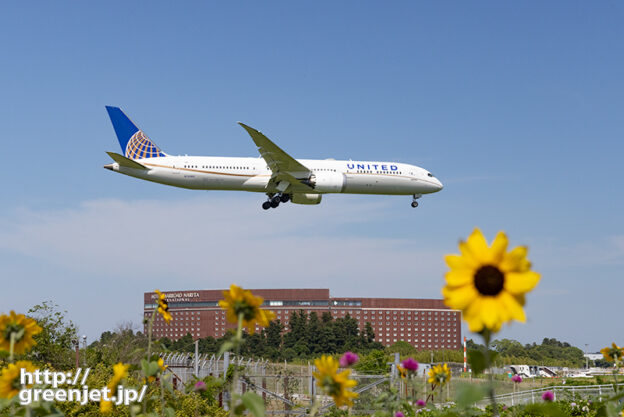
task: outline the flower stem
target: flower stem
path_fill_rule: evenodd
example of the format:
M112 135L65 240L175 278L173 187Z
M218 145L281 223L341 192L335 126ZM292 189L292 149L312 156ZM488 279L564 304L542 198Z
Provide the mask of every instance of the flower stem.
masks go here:
M484 338L486 351L484 356L485 360L486 369L490 370L488 377L489 381L488 393L490 397L492 406L493 408L492 412L494 417L499 417L498 408L495 398L495 392L494 388L493 375L490 369L491 365L490 346L491 332L487 329L482 332Z
M10 351L9 362L12 363L13 363L14 357L14 352L15 338L15 334L16 333L12 332L10 334Z

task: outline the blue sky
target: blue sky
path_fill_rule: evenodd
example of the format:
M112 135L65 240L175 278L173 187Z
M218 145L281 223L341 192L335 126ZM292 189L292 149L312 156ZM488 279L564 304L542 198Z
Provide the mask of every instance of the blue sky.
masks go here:
M227 287L232 281L247 287L325 287L337 296L439 297L445 269L443 254L455 252L457 241L478 225L491 240L498 229L507 231L513 245L528 244L535 269L544 274L540 285L527 299L528 324L508 326L500 336L531 342L553 337L596 350L616 339L624 330L620 315L624 258L622 175L624 86L624 5L619 2L455 2L439 3L395 2L226 3L190 2L182 5L169 2L111 3L58 2L36 4L8 3L0 6L1 57L0 134L3 152L0 210L0 307L22 311L43 300L55 300L91 339L123 322L139 323L143 291ZM420 208L411 210L409 197L328 196L319 207L284 206L266 213L259 208L263 195L220 192L194 192L142 182L100 168L110 161L104 151L118 151L118 145L103 106L119 105L162 149L171 154L257 156L253 142L235 121L242 121L261 130L295 157L389 160L418 164L430 170L446 184L442 192L422 199Z

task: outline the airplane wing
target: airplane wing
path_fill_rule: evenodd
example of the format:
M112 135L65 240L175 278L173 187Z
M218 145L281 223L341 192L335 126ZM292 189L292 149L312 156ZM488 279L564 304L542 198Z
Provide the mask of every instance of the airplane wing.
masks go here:
M250 135L257 147L260 154L272 171L272 176L269 185L277 186L282 181L287 182L292 189L288 191L310 192L313 188L301 181L307 181L312 173L310 169L300 163L284 151L259 131L240 122L239 123Z

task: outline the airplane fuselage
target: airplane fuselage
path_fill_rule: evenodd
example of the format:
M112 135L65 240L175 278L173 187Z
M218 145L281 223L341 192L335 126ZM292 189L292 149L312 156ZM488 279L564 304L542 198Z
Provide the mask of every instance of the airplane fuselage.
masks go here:
M106 168L123 174L150 181L177 187L199 190L232 190L269 193L279 192L270 182L272 172L263 158L241 157L167 156L135 160L150 169L137 169L121 166L117 163L109 164ZM438 180L425 170L417 166L394 162L327 160L312 160L300 159L299 162L309 168L319 182L311 192L320 194L335 193L358 194L409 195L433 193L440 190L442 185Z

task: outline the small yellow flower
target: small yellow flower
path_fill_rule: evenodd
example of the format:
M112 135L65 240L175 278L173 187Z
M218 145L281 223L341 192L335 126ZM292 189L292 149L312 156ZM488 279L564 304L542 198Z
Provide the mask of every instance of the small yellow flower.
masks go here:
M450 369L446 363L442 365L436 365L431 368L428 373L428 382L435 385L444 385L449 381L451 377L451 373Z
M14 364L8 364L8 367L3 369L0 375L0 398L11 398L19 393L22 388L20 381L21 369L24 369L28 372L33 373L38 369L29 361L18 361Z
M113 375L107 386L110 391L109 395L111 396L115 395L117 387L123 378L124 378L128 375L128 371L129 365L119 362L113 366ZM100 411L103 413L107 413L111 412L112 408L112 402L103 400L100 403Z
M397 365L397 369L400 377L403 379L405 379L407 376L407 370L403 367L401 365Z
M275 314L271 311L262 309L260 307L264 301L262 297L255 296L248 290L243 290L242 288L232 284L229 291L222 291L225 299L219 301L220 307L226 311L226 317L229 322L234 323L238 323L239 314L242 314L243 322L243 326L248 328L250 333L253 334L255 330L255 324L265 327L275 318Z
M158 296L158 301L157 299L158 304L157 311L162 316L164 320L168 323L172 320L172 316L169 312L169 308L168 304L166 300L165 294L161 293L157 288L155 292Z
M353 404L353 399L358 397L358 394L351 391L351 388L357 385L356 381L349 378L351 370L349 369L337 373L339 366L339 362L332 357L323 355L320 359L315 359L315 365L318 371L313 374L317 381L317 386L323 390L328 395L332 397L337 407L344 405L351 407Z
M624 358L624 347L619 347L613 342L611 347L606 347L600 350L603 355L605 360L609 362L613 362L618 363Z
M525 322L526 318L523 307L525 303L525 294L533 289L540 280L540 274L531 270L531 265L527 258L528 249L524 247L517 247L507 253L508 239L504 232L499 232L489 247L481 231L477 227L467 240L459 243L460 255L446 255L445 260L450 269L445 275L446 285L442 290L445 304L453 309L461 310L471 332L480 332L486 329L492 332L498 332L502 324L514 320Z
M159 358L158 361L158 365L161 371L163 371L167 369L168 365L164 365L164 360L161 358Z
M42 329L33 318L29 318L22 314L17 314L12 310L9 315L0 315L0 350L10 351L11 332L15 334L14 353L19 354L25 353L33 347L36 343L33 338L33 336L40 333Z

